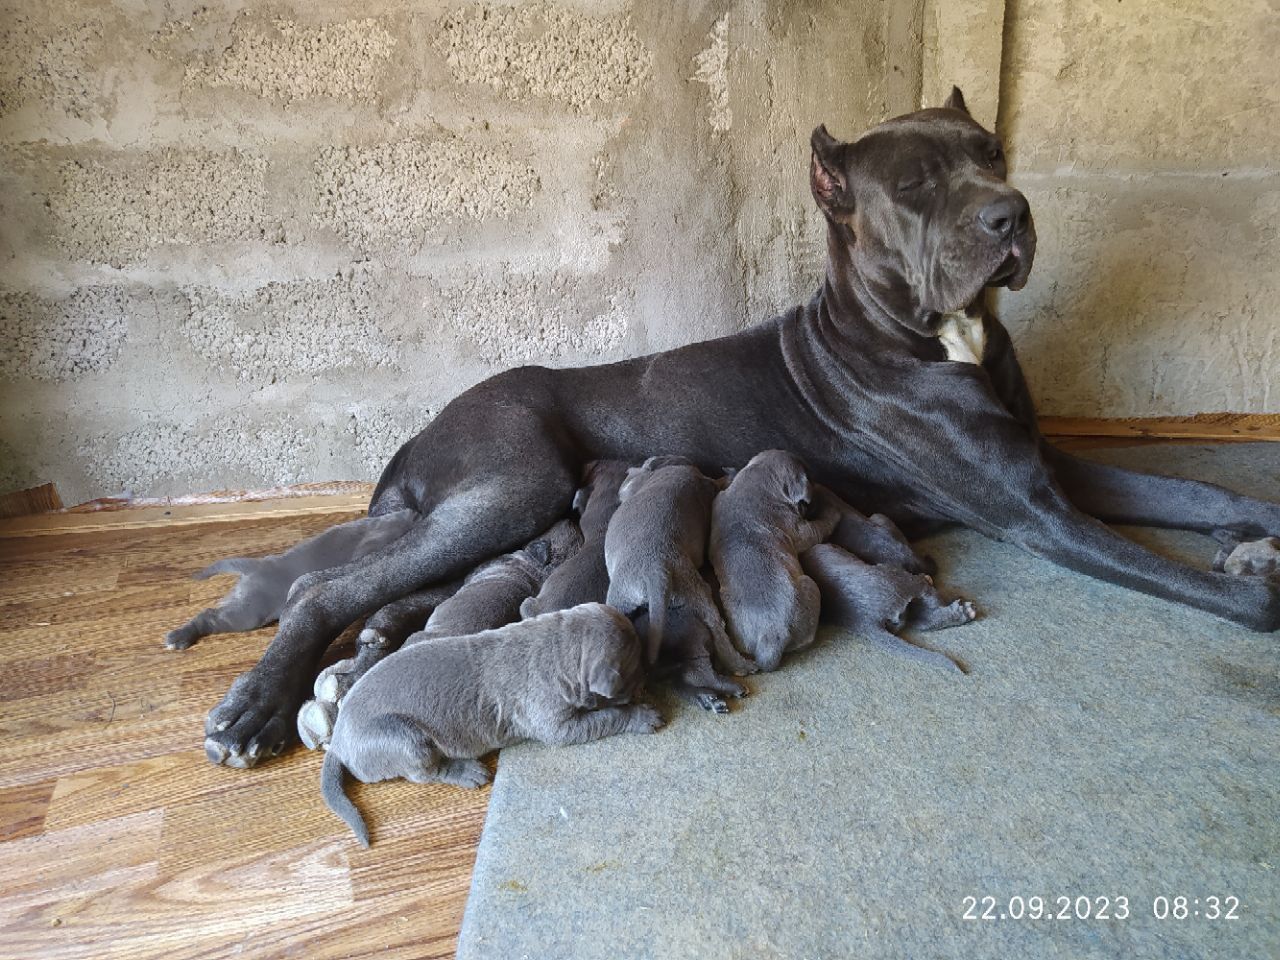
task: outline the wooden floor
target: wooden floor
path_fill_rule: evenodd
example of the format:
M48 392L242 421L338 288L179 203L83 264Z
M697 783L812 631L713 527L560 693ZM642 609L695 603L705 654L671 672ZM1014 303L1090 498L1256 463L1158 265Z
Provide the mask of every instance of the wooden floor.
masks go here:
M226 591L230 578L193 582L188 575L220 556L274 551L352 514L328 514L0 538L0 652L5 668L0 688L0 957L45 958L382 957L430 958L452 956L489 792L393 783L352 789L376 832L375 846L364 852L322 804L318 787L320 756L298 748L256 770L238 771L209 765L202 752L202 719L233 677L256 661L272 631L213 637L182 653L163 649L163 634Z

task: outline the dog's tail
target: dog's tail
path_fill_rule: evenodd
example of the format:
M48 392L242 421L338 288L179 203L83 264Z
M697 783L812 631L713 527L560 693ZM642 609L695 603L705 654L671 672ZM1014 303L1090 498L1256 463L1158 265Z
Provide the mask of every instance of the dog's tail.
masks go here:
M662 571L655 571L649 583L648 610L647 662L651 665L657 662L666 628L667 607L669 588L667 574Z
M368 828L358 809L345 793L344 784L345 766L332 748L326 754L321 773L321 788L323 798L327 806L349 826L363 847L368 848L370 844Z

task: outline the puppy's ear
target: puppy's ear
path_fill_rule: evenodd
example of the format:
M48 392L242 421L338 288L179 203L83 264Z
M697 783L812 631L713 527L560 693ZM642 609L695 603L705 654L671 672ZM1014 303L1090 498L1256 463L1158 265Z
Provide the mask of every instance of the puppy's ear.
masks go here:
M850 191L847 166L847 145L837 140L826 129L824 124L814 130L811 139L812 154L811 163L811 191L821 211L831 219L846 223L852 215L854 207L853 199Z
M951 92L943 104L943 108L957 110L969 116L969 111L965 102L963 94L959 87L953 85Z
M626 476L619 488L618 496L620 501L625 500L630 497L642 482L647 473L644 467L632 467L628 469Z
M788 477L784 490L786 497L796 508L802 517L807 515L812 498L812 491L810 482L806 474L802 472L797 472Z

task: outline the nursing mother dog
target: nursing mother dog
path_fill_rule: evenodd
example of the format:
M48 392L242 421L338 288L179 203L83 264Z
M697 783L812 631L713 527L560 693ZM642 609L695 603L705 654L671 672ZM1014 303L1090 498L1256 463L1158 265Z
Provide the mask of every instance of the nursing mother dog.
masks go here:
M492 377L459 396L387 465L370 505L373 516L411 507L419 517L400 540L303 584L281 616L277 635L259 662L237 680L208 717L206 751L211 761L244 768L280 751L293 735L294 719L326 647L351 622L416 589L460 577L477 564L531 540L567 513L586 462L607 459L638 463L656 452L687 457L705 471L741 466L764 449L788 449L806 463L813 478L865 513L885 513L910 533L958 522L1082 573L1193 606L1263 632L1280 627L1280 585L1274 572L1238 577L1169 561L1114 533L1102 521L1230 532L1242 542L1280 534L1280 504L1253 499L1205 483L1138 473L1080 460L1046 445L1037 429L1033 405L1005 328L981 307L984 287L1025 285L1035 253L1035 232L1027 200L1007 182L1002 143L970 117L958 90L944 104L883 122L849 143L819 127L812 136L811 190L828 230L827 277L810 302L736 335L619 363L576 369L517 368Z

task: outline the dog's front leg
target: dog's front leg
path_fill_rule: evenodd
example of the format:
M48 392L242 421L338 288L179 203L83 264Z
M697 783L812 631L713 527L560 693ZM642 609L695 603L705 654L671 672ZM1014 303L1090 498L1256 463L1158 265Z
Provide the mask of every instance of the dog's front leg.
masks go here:
M1040 556L1075 571L1168 600L1185 603L1256 630L1267 632L1280 629L1280 582L1264 577L1237 577L1197 569L1166 559L1123 537L1098 520L1075 508L1046 474L1019 507L1010 508L1008 503L1002 504L1001 536ZM996 519L987 510L988 519Z
M630 704L604 707L595 710L567 713L559 718L551 729L537 732L537 740L554 745L576 745L623 733L654 733L662 726L663 720L657 710L647 704Z
M1211 483L1134 471L1086 460L1053 448L1046 448L1045 455L1070 501L1086 513L1108 522L1192 530L1207 533L1220 529L1229 530L1242 540L1280 535L1280 504L1249 497Z

